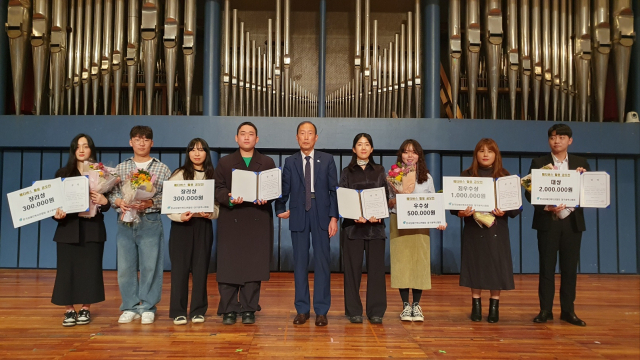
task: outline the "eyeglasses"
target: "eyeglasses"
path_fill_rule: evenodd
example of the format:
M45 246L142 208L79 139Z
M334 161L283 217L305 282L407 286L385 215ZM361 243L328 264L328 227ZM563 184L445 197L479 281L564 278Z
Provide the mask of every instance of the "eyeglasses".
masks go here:
M152 140L151 139L136 137L131 139L134 144L150 144Z

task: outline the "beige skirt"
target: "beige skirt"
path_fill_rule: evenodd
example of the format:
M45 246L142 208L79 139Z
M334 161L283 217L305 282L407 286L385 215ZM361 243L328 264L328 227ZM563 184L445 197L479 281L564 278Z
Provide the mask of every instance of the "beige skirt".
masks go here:
M391 277L391 288L431 289L430 254L430 242L429 229L407 229L399 230L397 227L397 215L391 212L390 247Z

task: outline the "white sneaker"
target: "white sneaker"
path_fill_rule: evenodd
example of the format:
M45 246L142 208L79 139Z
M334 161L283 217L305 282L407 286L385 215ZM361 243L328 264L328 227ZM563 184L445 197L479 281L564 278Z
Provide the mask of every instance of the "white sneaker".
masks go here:
M124 311L119 318L118 322L121 323L129 323L133 321L135 319L139 319L140 317L140 315L138 313L130 311Z
M404 304L404 308L401 314L400 315L400 319L403 321L412 321L412 306L408 303L406 302L402 304Z
M177 325L183 325L187 324L187 318L184 316L177 316L173 321L174 324Z
M155 313L148 311L142 313L142 317L141 324L151 324L154 322L155 318Z
M192 320L193 323L204 323L205 321L205 319L203 315L197 315L193 317Z
M420 306L418 303L414 303L412 309L413 314L412 319L412 321L417 321L422 322L424 321L424 317Z

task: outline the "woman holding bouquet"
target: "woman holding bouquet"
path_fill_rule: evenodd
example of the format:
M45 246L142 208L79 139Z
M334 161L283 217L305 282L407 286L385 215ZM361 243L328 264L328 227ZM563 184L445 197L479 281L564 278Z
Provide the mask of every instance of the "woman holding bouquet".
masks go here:
M357 220L344 219L342 226L345 237L343 241L345 313L352 323L362 323L363 310L359 292L362 272L363 252L366 252L366 267L368 276L367 285L366 313L371 324L381 324L387 305L384 261L385 247L385 226L383 220L373 217L367 219L361 218ZM372 156L373 144L370 134L360 133L354 138L352 147L353 155L350 164L342 170L339 186L357 190L386 187L386 176L383 166L375 164Z
M435 193L434 182L427 168L422 147L416 140L408 139L403 142L397 153L397 163L389 172L389 183L391 190L389 205L391 212L390 250L391 266L391 287L399 289L403 305L403 310L400 315L401 321L425 321L419 303L423 290L431 289L430 258L430 242L429 229L407 229L399 230L397 224L397 215L395 193L412 194ZM413 301L409 303L409 292L412 288ZM438 230L445 230L447 225L439 225ZM399 181L397 176L402 177Z
M464 219L464 227L462 239L461 254L460 286L471 288L472 300L471 321L482 321L481 296L481 290L490 290L490 303L487 321L491 323L499 322L499 299L501 290L511 290L515 288L514 283L508 224L508 217L514 218L520 214L522 210L503 211L495 208L491 213L477 213L471 207L458 211L452 210L451 213ZM460 174L464 177L487 177L496 178L508 176L509 172L503 168L501 155L495 140L484 138L477 143L474 151L472 165Z
M204 316L208 308L207 285L207 279L213 239L212 219L218 218L219 205L215 203L214 211L210 213L193 213L189 212L168 215L172 221L171 226L169 244L169 253L172 266L171 277L170 317L174 319L174 324L183 325L187 323L187 307L190 269L193 277L191 304L189 315L193 323L201 323L205 321ZM214 167L211 160L210 150L206 141L196 137L188 143L187 150L187 157L183 166L174 171L169 181L189 180L202 180L214 178Z
M53 239L57 244L57 271L51 303L66 307L65 317L62 324L64 327L88 324L90 320L90 305L105 300L102 266L104 244L107 236L102 212L108 211L110 206L108 199L103 195L91 190L90 197L92 202L99 205L99 210L94 217L85 217L78 214L66 214L60 207L56 212L54 218L58 223ZM93 141L89 135L79 134L71 142L67 164L56 172L55 177L67 177L80 176L83 171L85 161L95 161L96 150ZM73 304L82 304L81 308L77 314Z

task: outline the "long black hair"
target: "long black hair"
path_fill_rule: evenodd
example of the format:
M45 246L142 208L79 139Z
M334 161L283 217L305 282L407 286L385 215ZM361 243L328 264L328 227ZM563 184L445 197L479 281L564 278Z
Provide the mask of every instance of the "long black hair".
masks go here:
M200 145L205 153L206 157L203 163L203 170L205 174L205 179L214 179L214 167L212 163L209 145L204 139L200 138L193 138L189 143L187 147L187 154L184 165L179 168L175 170L173 175L182 170L183 172L183 180L194 180L195 169L194 165L189 156L190 151Z
M73 175L77 171L77 164L76 151L78 148L78 142L82 137L86 138L89 147L91 152L90 156L88 160L95 162L97 153L96 154L96 149L92 138L88 135L81 133L73 138L70 144L69 153L69 157L66 165L57 171L55 177L69 177Z
M353 143L352 149L355 149L356 145L358 142L362 137L366 138L369 143L370 144L372 149L374 148L373 142L371 137L369 134L365 133L360 133L355 136ZM349 168L350 167L356 164L358 159L356 152L352 153L352 158L349 164ZM373 159L373 154L372 152L369 156L369 161L372 165L375 164L374 157Z

